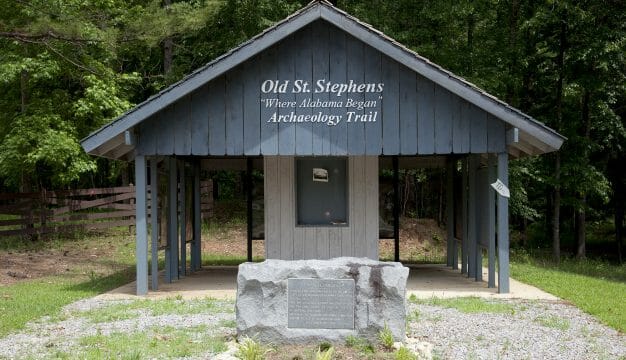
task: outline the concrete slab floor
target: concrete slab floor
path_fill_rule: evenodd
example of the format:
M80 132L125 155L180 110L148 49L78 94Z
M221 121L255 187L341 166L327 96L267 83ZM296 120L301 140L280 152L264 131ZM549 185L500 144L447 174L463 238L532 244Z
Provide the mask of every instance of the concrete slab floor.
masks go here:
M414 295L420 298L438 297L443 298L466 296L473 296L485 298L511 298L539 300L559 300L558 298L535 287L510 279L510 294L497 294L497 288L487 288L487 269L483 267L483 281L476 281L457 271L442 265L409 265L410 273L407 285L407 296ZM236 286L237 266L220 266L218 267L205 267L201 270L168 284L160 275L158 292L150 290L146 298L163 298L180 296L184 298L197 298L206 297L235 299L236 293ZM121 299L136 298L136 283L132 282L97 297L112 299Z

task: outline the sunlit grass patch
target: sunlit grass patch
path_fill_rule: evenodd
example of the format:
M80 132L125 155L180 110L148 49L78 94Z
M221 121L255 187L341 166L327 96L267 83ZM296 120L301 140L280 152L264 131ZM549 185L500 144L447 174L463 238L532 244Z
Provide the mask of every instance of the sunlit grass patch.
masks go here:
M517 255L515 261L511 263L511 277L521 281L530 284L570 302L582 310L596 317L608 325L622 332L626 332L626 301L622 300L626 297L626 265L612 265L606 262L594 260L563 259L559 266L545 259L534 259L529 257L523 258Z
M247 257L244 255L229 255L206 253L202 253L202 266L236 266L242 263L247 262ZM252 258L254 262L261 262L265 259L260 256L256 256Z
M477 297L465 297L449 298L447 299L434 297L427 299L418 299L412 296L409 300L414 303L441 307L452 308L464 313L508 313L512 314L515 313L516 309L513 305L508 303L487 301Z
M556 316L551 315L549 316L540 316L534 319L534 321L545 327L553 328L558 329L564 331L570 329L570 324L569 320Z
M228 328L236 328L236 321L234 320L221 320L219 323L220 328L221 327Z
M226 301L207 298L186 300L172 297L173 298L157 299L153 300L147 299L136 300L131 302L122 302L99 308L78 313L77 315L86 318L95 323L109 322L130 319L139 317L143 313L152 316L158 316L167 314L180 315L189 315L209 312L232 312L232 303Z
M224 339L210 334L207 326L196 326L187 328L161 327L154 327L140 332L130 333L117 332L107 335L99 334L82 337L75 348L70 353L72 358L93 359L128 358L134 359L153 358L171 358L188 357L208 352L213 353L220 353L227 349Z

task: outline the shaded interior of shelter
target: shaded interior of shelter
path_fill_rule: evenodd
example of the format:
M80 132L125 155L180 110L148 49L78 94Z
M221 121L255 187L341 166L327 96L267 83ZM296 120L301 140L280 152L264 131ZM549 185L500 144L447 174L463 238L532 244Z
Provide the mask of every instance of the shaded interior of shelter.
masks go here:
M202 236L201 232L194 233L194 195L193 183L197 173L200 181L207 179L217 171L227 171L237 173L244 179L241 199L246 205L246 239L240 239L247 244L247 261L253 261L252 250L255 241L265 240L264 157L174 157L158 159L149 163L148 185L153 184L152 177L155 173L149 168L157 164L157 178L159 218L157 227L159 232L157 252L165 251L165 272L156 277L152 277L152 290L158 289L158 280L171 283L201 269L201 242L211 240ZM400 251L402 240L400 233L401 221L400 212L399 175L402 170L429 169L431 175L435 173L441 178L442 194L441 205L445 212L441 226L442 230L452 234L453 241L443 245L445 258L440 261L453 269L461 268L464 277L472 277L476 280L483 280L482 257L486 255L490 267L486 274L489 278L488 288L496 287L495 270L496 255L494 251L497 245L497 238L489 249L489 232L485 224L477 242L474 257L479 265L470 270L467 261L458 261L464 258L463 235L469 230L464 226L468 220L462 209L467 209L469 199L463 193L463 188L468 186L465 179L469 156L439 155L425 156L378 156L379 183L378 200L379 221L378 226L378 240L394 243L393 257L381 260L400 261L409 265L413 259ZM167 159L177 162L177 185L178 209L176 231L171 230L172 218L166 213L171 209L168 205L168 186L172 186L168 174L171 169ZM472 155L475 160L474 165L483 169L493 168L494 154ZM488 178L482 180L482 188L487 188ZM440 271L435 268L421 268L430 271ZM295 159L310 159L316 157L296 157ZM265 258L272 258L265 249ZM331 249L327 258L333 258ZM208 289L215 284L206 284ZM317 254L316 259L324 259ZM384 176L387 181L380 181ZM153 267L151 273L157 269ZM467 291L474 291L473 287Z

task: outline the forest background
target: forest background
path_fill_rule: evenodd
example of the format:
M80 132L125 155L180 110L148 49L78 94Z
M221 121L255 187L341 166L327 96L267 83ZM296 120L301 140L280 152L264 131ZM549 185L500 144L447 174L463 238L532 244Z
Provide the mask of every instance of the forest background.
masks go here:
M558 261L564 252L583 259L590 253L621 263L626 184L626 1L524 0L446 0L341 0L334 2L340 8L370 24L430 60L459 75L550 126L568 138L559 153L517 160L511 162L511 222L521 235L516 245L528 249L546 249ZM24 192L52 189L109 186L132 182L130 168L126 163L90 157L80 148L80 139L143 100L307 4L308 0L0 0L0 192ZM419 215L436 217L437 210L420 207L416 189L435 188L433 177L423 172L403 173L404 185L416 188L412 211ZM234 175L220 174L215 180L227 187L237 182ZM589 241L590 236L603 238L594 248Z

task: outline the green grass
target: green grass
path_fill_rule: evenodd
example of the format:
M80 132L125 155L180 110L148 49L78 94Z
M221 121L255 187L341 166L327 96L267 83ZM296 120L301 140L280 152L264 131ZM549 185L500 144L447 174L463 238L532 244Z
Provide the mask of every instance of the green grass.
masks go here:
M100 323L135 318L141 316L142 310L153 316L157 316L166 314L185 315L202 313L210 310L214 310L222 312L227 311L232 311L232 306L211 298L185 300L172 297L170 298L152 300L148 299L142 299L133 301L129 303L123 302L99 308L78 313L76 315L86 318L95 323Z
M156 327L141 332L131 333L114 333L107 335L98 334L84 337L79 340L79 344L69 353L57 353L55 357L62 358L101 359L110 359L114 358L123 359L168 358L188 357L207 352L216 353L223 352L227 348L223 338L210 335L207 326L197 326L188 328Z
M433 297L428 299L419 299L412 295L409 300L417 304L420 304L450 308L453 308L463 313L508 313L513 314L517 309L511 304L500 302L492 302L476 297L461 297L445 299Z
M33 280L29 280L10 285L0 287L0 338L16 330L23 329L26 323L44 316L57 317L60 309L64 306L80 299L91 297L132 281L134 277L134 250L132 239L126 230L107 233L108 236L94 235L84 238L80 241L74 239L57 237L47 241L13 241L9 239L3 239L0 243L0 251L31 251L54 248L70 248L74 250L87 248L116 246L115 251L109 256L95 259L89 263L90 268L74 268L65 273ZM5 253L0 256L11 256Z
M221 327L228 328L236 328L236 321L234 320L221 320L218 325Z
M63 306L83 298L91 297L130 281L132 277L132 268L109 276L93 278L87 281L77 283L75 280L58 277L45 278L33 281L24 282L0 288L0 338L13 331L24 328L26 323L46 315L55 316Z
M214 266L218 265L227 266L235 266L248 261L246 255L226 255L218 254L202 253L202 266ZM257 257L252 258L254 262L260 262L264 260L263 257Z
M545 259L539 259L517 255L511 263L511 276L520 281L530 284L570 302L582 310L596 317L606 324L622 332L626 332L626 279L626 265L619 266L596 260L584 260L564 259L559 266Z
M534 321L546 327L558 329L564 331L570 329L570 324L569 320L556 316L543 316L537 317Z
M352 335L347 336L344 344L348 347L353 348L360 352L361 354L365 355L370 354L374 354L376 351L373 345L366 339L361 337L357 337Z

